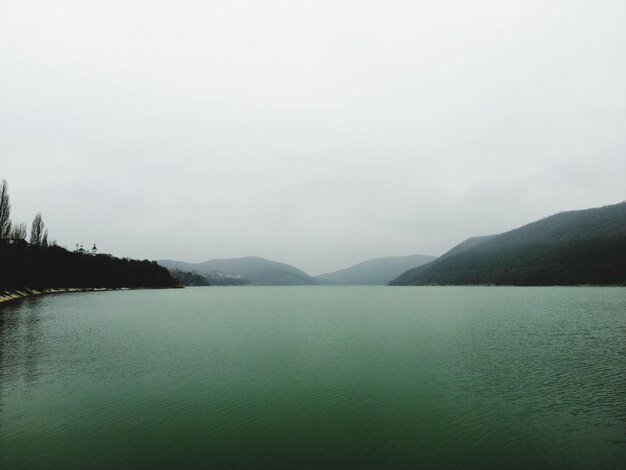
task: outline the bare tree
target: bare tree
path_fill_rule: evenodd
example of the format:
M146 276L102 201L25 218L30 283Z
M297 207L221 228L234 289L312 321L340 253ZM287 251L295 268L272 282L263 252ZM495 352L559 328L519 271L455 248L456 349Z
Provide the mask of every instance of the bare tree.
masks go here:
M10 210L10 206L8 190L8 184L4 179L0 184L0 239L5 239L9 237L11 229Z
M32 223L31 229L30 240L30 244L34 246L43 246L44 228L44 224L40 213L37 213ZM47 240L47 232L46 234L46 242Z
M13 240L26 240L27 236L27 228L26 224L22 223L21 224L17 224L13 226L9 236L8 238L12 239Z

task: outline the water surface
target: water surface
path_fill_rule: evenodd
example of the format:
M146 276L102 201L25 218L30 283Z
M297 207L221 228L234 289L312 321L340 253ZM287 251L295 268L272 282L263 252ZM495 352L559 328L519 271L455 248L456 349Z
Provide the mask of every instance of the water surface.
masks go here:
M413 468L417 466L435 468L626 468L626 288L336 287L236 287L59 294L21 300L0 305L0 468L144 468L175 467L280 468Z

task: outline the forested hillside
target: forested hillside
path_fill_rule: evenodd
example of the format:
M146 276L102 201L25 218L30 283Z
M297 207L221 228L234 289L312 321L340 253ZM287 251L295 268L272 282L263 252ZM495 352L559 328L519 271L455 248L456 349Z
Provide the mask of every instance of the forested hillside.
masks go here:
M11 221L10 212L11 208L7 183L3 179L0 183L0 290L66 288L173 287L175 283L167 269L147 260L141 261L101 254L96 254L95 247L93 252L87 252L81 248L74 251L69 251L53 242L48 242L48 233L40 213L36 215L32 223L28 242L26 224L15 224Z
M6 290L27 288L34 289L59 288L74 288L173 287L174 281L167 270L153 262L118 258L108 255L93 255L71 252L59 246L38 247L20 243L12 243L2 240L0 244L0 289Z
M599 208L559 213L503 234L485 239L477 239L477 243L460 245L433 262L406 272L393 281L391 285L453 285L476 284L517 285L626 285L626 202Z

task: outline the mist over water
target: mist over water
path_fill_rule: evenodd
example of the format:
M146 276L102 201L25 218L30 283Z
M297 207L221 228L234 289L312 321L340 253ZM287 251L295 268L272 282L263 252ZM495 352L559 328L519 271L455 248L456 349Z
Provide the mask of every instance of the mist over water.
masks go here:
M220 466L233 468L342 466L347 467L460 467L623 468L626 461L625 403L626 399L626 290L619 288L493 288L245 287L52 295L5 304L0 307L0 468L159 467Z

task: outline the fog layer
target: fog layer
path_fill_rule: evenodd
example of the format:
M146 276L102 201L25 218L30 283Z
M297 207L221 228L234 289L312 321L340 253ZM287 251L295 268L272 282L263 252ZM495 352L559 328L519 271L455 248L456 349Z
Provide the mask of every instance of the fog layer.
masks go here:
M29 222L40 210L52 238L69 247L81 241L120 256L190 260L256 255L292 264L312 274L335 270L374 257L420 253L438 255L469 236L502 232L555 212L614 203L626 199L623 179L626 174L626 1L486 1L231 1L227 2L117 1L112 2L0 0L0 177L9 181L14 222Z

